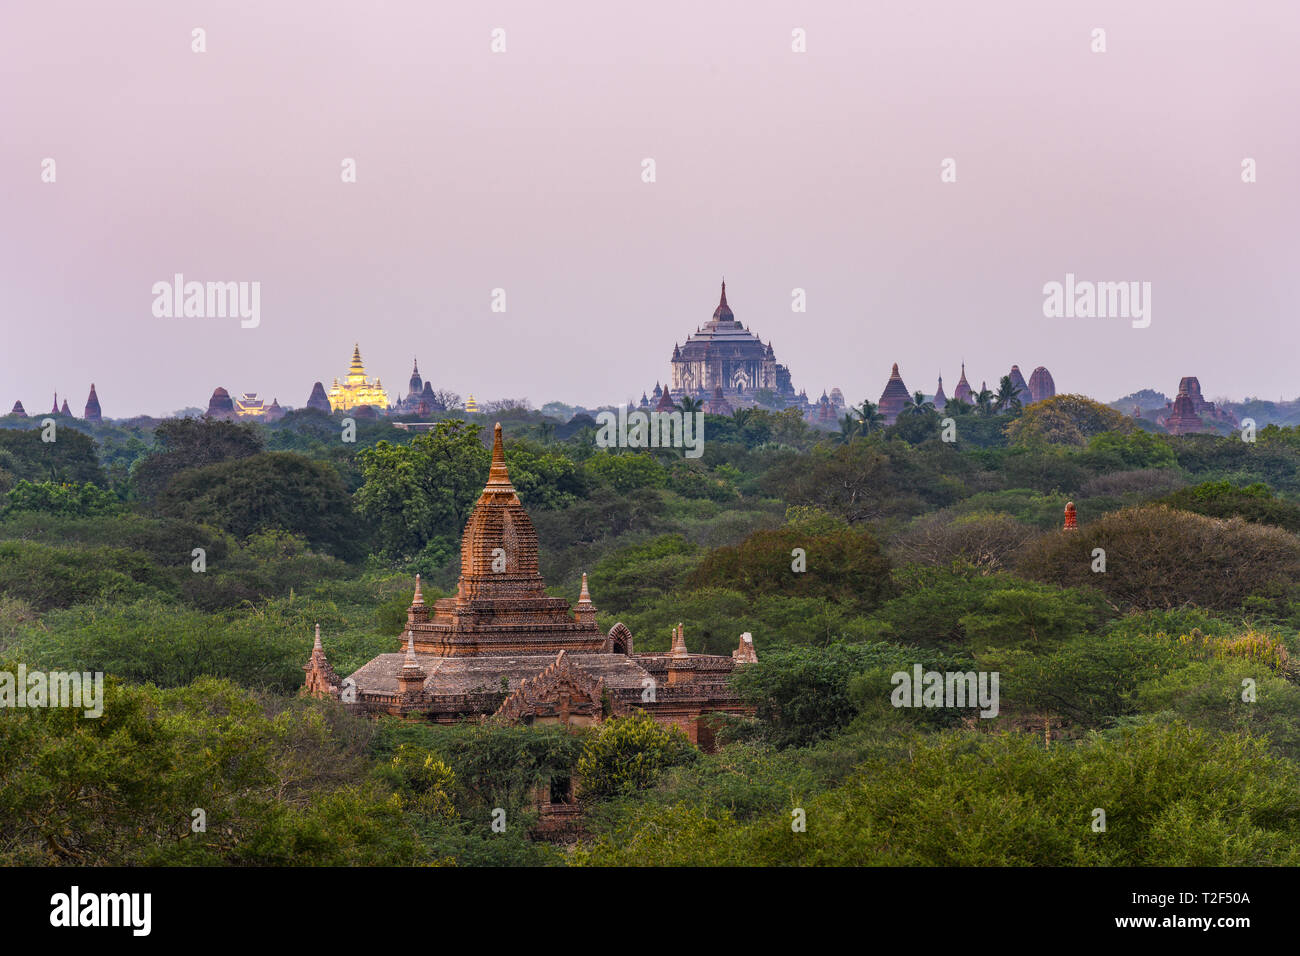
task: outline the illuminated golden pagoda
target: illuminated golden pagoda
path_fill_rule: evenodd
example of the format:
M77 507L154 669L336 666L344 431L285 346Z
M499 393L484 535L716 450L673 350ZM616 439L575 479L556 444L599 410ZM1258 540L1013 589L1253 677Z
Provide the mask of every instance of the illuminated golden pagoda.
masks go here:
M357 344L354 348L351 364L344 383L335 378L333 384L328 391L328 397L332 410L336 412L348 410L361 406L372 406L381 412L388 408L388 398L378 378L371 384L366 375Z
M471 393L467 399L465 405L465 409L467 413L476 413L480 410L473 395Z

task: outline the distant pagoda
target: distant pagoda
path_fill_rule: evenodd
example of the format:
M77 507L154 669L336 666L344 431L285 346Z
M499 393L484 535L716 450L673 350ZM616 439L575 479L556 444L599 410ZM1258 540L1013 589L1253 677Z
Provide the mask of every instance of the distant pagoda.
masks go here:
M1031 402L1037 402L1056 396L1056 387L1051 374L1045 366L1038 366L1031 375L1028 384Z
M224 387L217 387L212 394L205 417L216 420L234 421L237 417L235 405L228 392Z
M98 423L102 422L102 417L100 404L98 399L94 383L91 383L90 392L84 410L84 419L89 422Z
M953 395L954 400L968 404L973 404L973 392L966 377L964 361L961 366L961 374Z
M345 411L364 406L369 406L384 412L390 402L378 378L372 384L366 375L360 354L359 343L354 346L354 352L348 372L342 384L336 378L328 392L328 399L333 411Z
M732 403L742 400L750 404L755 391L768 390L787 404L795 399L788 368L777 363L772 342L765 343L737 320L727 301L725 281L723 281L719 303L710 319L681 345L673 345L671 389L679 394L705 399L711 398L716 389L721 389L723 398Z
M320 411L326 414L331 414L332 409L324 388L321 381L315 382L309 398L306 403L306 407Z
M878 410L888 424L893 424L910 401L910 395L901 377L897 363L894 362L890 376L878 402Z

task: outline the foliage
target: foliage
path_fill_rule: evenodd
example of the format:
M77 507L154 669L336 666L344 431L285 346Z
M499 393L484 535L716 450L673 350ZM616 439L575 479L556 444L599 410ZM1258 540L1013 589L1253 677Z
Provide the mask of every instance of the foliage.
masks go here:
M1159 501L1169 507L1217 518L1240 517L1252 523L1275 525L1293 533L1300 533L1300 505L1279 498L1264 483L1254 483L1241 488L1226 480L1202 483L1173 492Z
M1048 445L1085 446L1092 437L1107 432L1129 433L1136 428L1131 419L1085 396L1076 394L1063 394L1033 403L1007 428L1012 444L1029 447Z
M599 800L634 793L652 786L667 768L688 762L699 755L678 726L664 727L646 713L638 712L628 717L614 718L603 722L595 732L587 736L582 755L577 764L582 799Z
M1142 506L1114 512L1073 530L1042 536L1027 548L1019 567L1024 574L1061 586L1091 586L1103 591L1117 608L1171 608L1191 604L1207 608L1227 609L1239 606L1250 594L1267 593L1300 577L1300 538L1273 527L1248 523L1239 517L1224 521L1158 506ZM1105 572L1094 572L1095 549L1104 550Z
M724 588L737 590L751 598L773 595L820 598L857 611L871 610L894 593L889 566L874 538L864 530L843 528L812 534L795 527L757 531L735 547L720 547L708 553L686 583L691 588ZM803 550L803 564L796 566L796 551Z
M21 480L74 484L92 483L103 487L108 481L98 457L96 443L93 438L61 420L56 420L54 441L43 441L44 427L22 428L0 428L0 477L5 479L0 485L0 490L7 488L10 482Z
M32 482L21 478L5 494L0 507L0 519L22 512L38 512L65 517L83 518L108 516L121 514L126 510L115 495L90 482L78 483Z
M155 453L137 462L132 471L132 484L135 494L145 502L153 502L165 489L173 477L182 471L249 457L261 451L264 443L261 433L252 425L219 420L182 418L163 421L154 430Z
M107 682L102 716L94 720L70 708L27 708L0 720L0 859L8 864L73 865L410 865L422 857L422 846L388 793L368 780L363 748L366 726L336 709L302 703L272 704L226 682L207 680L174 690ZM193 807L202 811L205 830L195 832Z
M364 553L361 527L353 511L351 498L334 468L288 452L269 452L182 472L174 476L156 502L160 514L182 520L215 526L242 539L257 532L282 531L305 538L312 545L346 559L356 559Z
M429 542L438 538L458 537L486 480L491 455L479 438L480 426L453 419L438 422L433 430L417 435L408 446L398 446L382 440L374 447L360 451L364 483L356 495L358 509L377 526L380 545L389 555L411 557L420 553Z
M1150 726L1094 738L1078 746L1044 749L1033 736L948 733L917 741L904 760L869 759L851 782L741 826L727 810L648 804L613 833L580 848L570 861L580 865L831 865L962 866L972 864L1023 866L1130 866L1293 865L1300 861L1300 767L1269 753L1264 742L1238 736L1219 737L1178 726ZM792 832L792 811L802 810L808 822L806 832ZM1094 809L1101 804L1106 813L1106 831L1093 831Z

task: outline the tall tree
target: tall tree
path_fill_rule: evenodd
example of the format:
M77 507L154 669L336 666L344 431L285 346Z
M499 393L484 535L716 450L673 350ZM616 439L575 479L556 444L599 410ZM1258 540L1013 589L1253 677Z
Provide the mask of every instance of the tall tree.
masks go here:
M356 496L360 512L378 524L381 547L392 556L414 557L435 539L443 539L452 549L484 484L490 463L490 453L479 438L480 426L454 419L438 422L433 430L416 436L409 446L397 446L384 441L359 453L364 481Z
M1018 410L1021 406L1020 391L1013 383L1010 375L1003 375L1000 380L994 400L998 411L1005 411Z

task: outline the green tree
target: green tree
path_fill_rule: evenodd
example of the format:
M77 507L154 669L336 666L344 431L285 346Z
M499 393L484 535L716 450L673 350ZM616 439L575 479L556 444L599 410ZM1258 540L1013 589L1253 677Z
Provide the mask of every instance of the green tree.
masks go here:
M665 769L694 760L699 754L678 726L664 727L643 711L628 716L608 720L586 738L583 753L576 766L580 781L580 796L585 800L601 800L634 793L654 785Z
M124 514L125 508L115 495L91 483L77 483L35 482L21 479L0 499L0 518L23 512L36 512L67 517L85 518Z
M935 406L933 402L926 400L924 394L918 390L904 406L902 413L911 415L916 414L923 414L935 411Z
M181 472L174 476L156 503L162 515L218 527L240 538L262 531L280 530L304 537L309 543L345 559L355 559L365 554L362 529L354 511L351 498L336 470L329 465L287 452L268 452Z
M996 408L1001 411L1020 410L1022 403L1020 396L1020 389L1013 384L1010 374L1001 377L996 394L993 399Z
M455 419L439 421L433 430L419 434L408 446L397 446L384 441L359 453L364 481L355 498L360 512L377 526L380 545L387 554L411 558L421 552L429 543L442 538L453 549L486 480L491 456L479 438L480 426Z
M262 436L253 425L219 420L185 418L162 421L154 431L155 452L135 463L132 472L132 484L135 494L144 501L152 503L161 495L172 478L181 471L248 457L260 452L264 446Z
M584 470L593 480L618 492L624 493L643 488L655 488L664 486L667 477L664 467L648 453L640 452L635 454L621 453L605 450L590 457L583 464Z
M0 490L7 488L9 482L22 479L38 482L48 481L73 484L90 483L104 487L108 482L98 458L96 441L62 419L55 426L54 441L42 441L44 428L40 426L20 429L0 428L0 481Z

